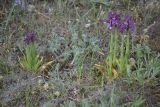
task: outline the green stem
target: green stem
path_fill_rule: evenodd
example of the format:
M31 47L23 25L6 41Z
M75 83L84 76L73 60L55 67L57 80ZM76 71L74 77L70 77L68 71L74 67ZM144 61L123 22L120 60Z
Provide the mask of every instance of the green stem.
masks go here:
M120 71L123 72L124 66L124 36L122 34L121 41L120 54L120 58L119 63L118 61Z
M114 37L115 35L114 42L114 47L113 60L114 65L115 64L117 56L117 52L118 42L118 33L116 29L115 33Z
M125 55L126 65L128 63L129 53L129 44L130 46L129 42L130 42L129 38L129 34L127 35L126 44L126 50Z
M107 63L108 68L107 66L108 70L109 71L107 71L109 76L112 76L112 72L113 58L113 54L114 42L113 43L114 37L112 36L114 36L112 32L111 31L111 35L109 43L109 53L106 60L108 64Z
M113 33L111 31L111 36L109 46L109 54L112 54L112 50L114 46L113 43L113 38L114 40L113 35Z
M124 57L124 36L122 35L121 41L120 54L120 59L123 59Z

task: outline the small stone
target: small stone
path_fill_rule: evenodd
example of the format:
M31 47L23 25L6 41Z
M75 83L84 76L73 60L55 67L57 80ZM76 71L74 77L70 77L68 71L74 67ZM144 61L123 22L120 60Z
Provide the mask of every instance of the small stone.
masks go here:
M42 79L39 79L38 82L39 85L42 85L44 83Z
M79 22L79 19L76 19L77 22Z
M60 96L60 92L58 91L57 91L54 93L57 97Z
M27 9L30 13L31 12L35 11L35 6L30 4L30 6L29 4Z
M85 24L85 28L89 28L91 24L89 23L87 24Z
M69 24L72 22L69 20L68 23Z
M129 61L129 62L131 66L135 66L136 64L136 62L134 58L130 58Z
M43 90L48 90L49 88L49 87L48 83L45 83L43 87L45 89Z
M0 80L4 79L3 78L2 74L1 76L0 74Z

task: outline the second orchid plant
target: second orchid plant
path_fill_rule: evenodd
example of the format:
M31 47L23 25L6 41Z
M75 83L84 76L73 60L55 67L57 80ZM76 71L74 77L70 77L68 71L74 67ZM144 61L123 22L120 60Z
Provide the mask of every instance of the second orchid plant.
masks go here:
M130 37L131 33L135 31L135 24L131 16L125 16L123 19L118 13L111 11L108 15L108 19L104 21L103 22L103 23L108 25L108 29L110 32L109 48L109 52L105 62L106 62L107 66L107 74L110 76L117 75L117 73L121 73L121 74L126 72L128 63L129 56L130 42ZM117 72L118 71L120 72Z
M39 56L36 49L35 42L36 37L34 36L36 36L35 32L30 32L26 34L24 41L26 44L24 56L21 60L20 62L22 66L26 69L30 71L34 71L36 72L40 67L42 63L42 59L39 59Z

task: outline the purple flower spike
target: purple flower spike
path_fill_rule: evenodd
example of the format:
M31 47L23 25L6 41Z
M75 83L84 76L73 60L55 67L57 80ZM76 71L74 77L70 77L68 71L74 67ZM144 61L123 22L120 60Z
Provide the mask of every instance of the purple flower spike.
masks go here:
M111 11L112 12L109 12L108 16L108 20L103 21L104 24L108 24L109 25L108 29L110 30L114 27L118 27L119 23L121 19L120 15L115 12Z
M25 39L24 38L25 43L29 44L34 42L35 40L35 36L36 36L35 32L30 32L26 34Z
M124 20L119 27L119 31L122 33L125 31L131 31L131 32L135 31L135 24L132 18L133 17L127 16L126 16Z

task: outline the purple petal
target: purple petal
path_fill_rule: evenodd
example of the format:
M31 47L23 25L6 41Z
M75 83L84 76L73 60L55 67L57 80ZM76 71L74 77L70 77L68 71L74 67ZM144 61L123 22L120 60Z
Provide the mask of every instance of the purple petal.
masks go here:
M35 41L35 34L36 36L35 32L31 32L27 33L24 39L24 41L28 44L29 44Z

